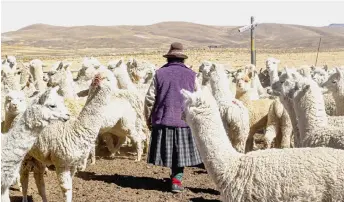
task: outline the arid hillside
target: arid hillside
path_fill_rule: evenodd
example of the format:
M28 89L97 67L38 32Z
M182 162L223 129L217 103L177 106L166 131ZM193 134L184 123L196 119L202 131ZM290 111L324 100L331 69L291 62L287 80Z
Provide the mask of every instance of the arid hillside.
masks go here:
M43 24L34 24L12 32L7 32L2 34L2 44L12 46L27 46L39 48L44 48L64 50L68 49L71 50L93 48L128 49L138 50L141 49L159 49L164 48L173 41L178 41L184 43L187 48L200 48L212 46L227 48L245 48L249 47L249 31L242 33L237 32L239 27L223 26L212 26L183 22L164 22L146 26L79 26L69 27L55 26ZM317 47L320 37L322 37L321 49L340 49L344 48L344 27L339 26L314 27L283 24L260 24L256 30L256 42L257 48L266 49L313 49Z

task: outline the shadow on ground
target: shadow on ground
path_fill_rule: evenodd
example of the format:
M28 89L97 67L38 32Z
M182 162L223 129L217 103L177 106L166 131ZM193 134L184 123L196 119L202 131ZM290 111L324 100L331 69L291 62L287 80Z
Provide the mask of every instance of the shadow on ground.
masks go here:
M170 179L166 178L162 179L158 179L147 177L143 177L129 176L116 174L114 175L97 175L96 173L92 172L78 172L76 176L77 177L82 179L86 181L102 181L106 183L114 183L119 186L125 188L139 189L150 190L156 190L164 192L169 191L169 188L168 183L165 183Z

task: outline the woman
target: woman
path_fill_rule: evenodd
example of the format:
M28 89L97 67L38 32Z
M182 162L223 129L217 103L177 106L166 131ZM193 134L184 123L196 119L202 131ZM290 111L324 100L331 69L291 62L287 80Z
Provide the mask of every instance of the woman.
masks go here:
M152 132L148 157L147 161L152 164L171 168L171 192L178 192L183 191L182 182L184 167L189 166L194 166L202 163L202 161L191 133L191 129L187 125L181 118L183 107L183 99L180 90L185 89L189 91L193 91L197 89L197 85L196 73L185 65L184 62L188 57L183 53L183 44L175 42L171 44L169 52L162 57L167 58L167 63L158 70L156 72L145 98L145 102L144 113L147 121L147 125L151 128Z

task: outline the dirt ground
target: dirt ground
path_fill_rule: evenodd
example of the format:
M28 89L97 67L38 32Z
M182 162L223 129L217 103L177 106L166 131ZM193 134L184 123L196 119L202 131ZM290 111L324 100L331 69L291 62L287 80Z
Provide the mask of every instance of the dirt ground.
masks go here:
M89 165L84 172L78 172L73 180L73 201L77 202L96 201L100 202L107 201L166 201L170 202L185 201L220 201L220 195L210 177L204 169L200 167L189 167L185 169L183 184L185 188L185 192L174 194L169 191L169 180L170 170L167 168L155 166L146 163L146 156L139 162L134 161L135 156L131 148L125 147L121 149L121 154L114 159L107 158L108 154L107 149L101 144L97 150L97 160L95 165ZM63 196L54 171L49 171L45 177L46 190L48 201L63 201ZM42 201L39 195L34 181L33 174L30 174L28 195L30 201ZM22 196L16 186L12 186L10 193L12 202L21 202Z

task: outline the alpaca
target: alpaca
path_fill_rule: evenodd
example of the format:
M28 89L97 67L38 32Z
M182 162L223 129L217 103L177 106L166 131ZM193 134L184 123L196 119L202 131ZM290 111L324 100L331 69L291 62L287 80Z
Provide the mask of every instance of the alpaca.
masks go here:
M337 67L335 68L336 72L331 75L326 82L323 83L322 86L323 87L327 89L331 92L333 97L335 101L336 107L335 115L338 116L344 116L344 68L339 68Z
M1 136L1 187L1 202L10 201L9 196L9 188L13 183L17 176L22 162L25 156L31 148L41 133L42 129L48 125L53 120L58 120L67 121L69 118L69 113L67 109L64 105L63 100L57 93L58 88L51 88L46 91L39 97L38 102L29 106L20 118L9 132Z
M27 106L24 93L21 91L10 91L5 97L5 120L3 124L1 126L1 132L3 133L7 133L11 127L14 119L15 119L17 115L21 114L26 110Z
M208 77L212 93L216 100L219 106L223 123L226 129L227 134L229 139L232 143L237 151L243 153L245 152L245 147L249 132L249 113L246 107L238 100L234 98L234 96L229 89L229 81L225 73L223 66L217 64L213 64L210 66L204 66L202 73L207 75L204 77Z
M310 79L307 79L301 76L298 72L290 70L286 68L286 75L284 78L280 78L281 86L281 93L286 97L293 100L294 110L298 120L298 126L300 134L301 146L306 147L312 147L323 146L344 149L344 136L342 135L344 131L342 127L329 125L325 109L324 99L320 88L316 82Z
M42 61L38 59L33 59L35 60L30 61L29 65L30 67L30 72L33 77L33 80L35 84L36 89L40 91L44 91L46 87L46 83L43 80L43 67L47 67L46 66Z
M123 59L118 59L120 60L114 60L109 62L108 65L108 69L112 71L114 74L118 82L118 88L123 89L136 90L136 87L132 81L128 73L127 66L124 62Z
M133 82L136 84L149 84L150 80L151 81L155 74L156 68L156 66L146 61L139 61L133 58L130 58L126 65L127 65L127 70L132 81Z
M54 122L44 129L29 153L33 157L43 164L46 165L54 165L56 169L57 177L65 199L65 201L72 202L72 179L79 166L82 165L87 158L101 128L105 123L106 118L110 115L114 116L113 111L109 110L108 105L109 105L116 86L115 79L113 75L106 72L99 71L95 76L89 88L89 94L85 105L77 118L66 122ZM43 201L46 201L45 188L43 175L44 171L40 171L41 175L37 177L38 187L40 187L40 191ZM27 193L26 187L23 183L27 181L23 176L21 176L23 187L23 194ZM25 194L23 201L27 201L27 197ZM119 120L113 122L115 123Z
M205 167L221 194L222 201L230 202L239 201L251 202L256 201L269 201L273 202L284 201L313 201L317 202L326 201L343 201L344 199L344 159L344 151L338 149L328 148L313 148L273 149L254 151L247 154L238 153L227 139L226 131L223 126L219 109L214 98L204 95L200 92L191 93L185 90L181 91L185 99L185 107L182 117L190 127Z
M48 72L49 80L48 78L47 85L50 86L59 86L60 88L58 93L62 96L67 99L74 99L72 100L78 99L78 97L76 93L79 92L78 87L75 83L74 83L72 74L69 68L70 67L72 63L68 63L60 61L58 64L57 68L52 68L52 70Z
M295 113L293 104L293 100L285 96L281 93L282 85L286 79L287 75L284 71L280 76L278 81L273 84L272 87L273 92L280 97L280 100L284 107L287 111L290 117L292 123L294 135L294 146L297 147L301 147L301 138L299 133L299 129L297 125L298 122L297 117ZM328 116L328 122L330 126L336 126L343 125L344 123L344 119L340 116Z
M246 152L252 151L254 144L254 137L257 132L266 128L268 120L268 114L271 106L274 100L270 99L264 99L252 100L250 94L250 90L256 90L251 88L251 82L253 82L249 76L253 75L245 75L242 77L237 77L237 88L236 99L240 100L248 110L249 116L249 134L246 145ZM271 112L275 112L272 109Z

